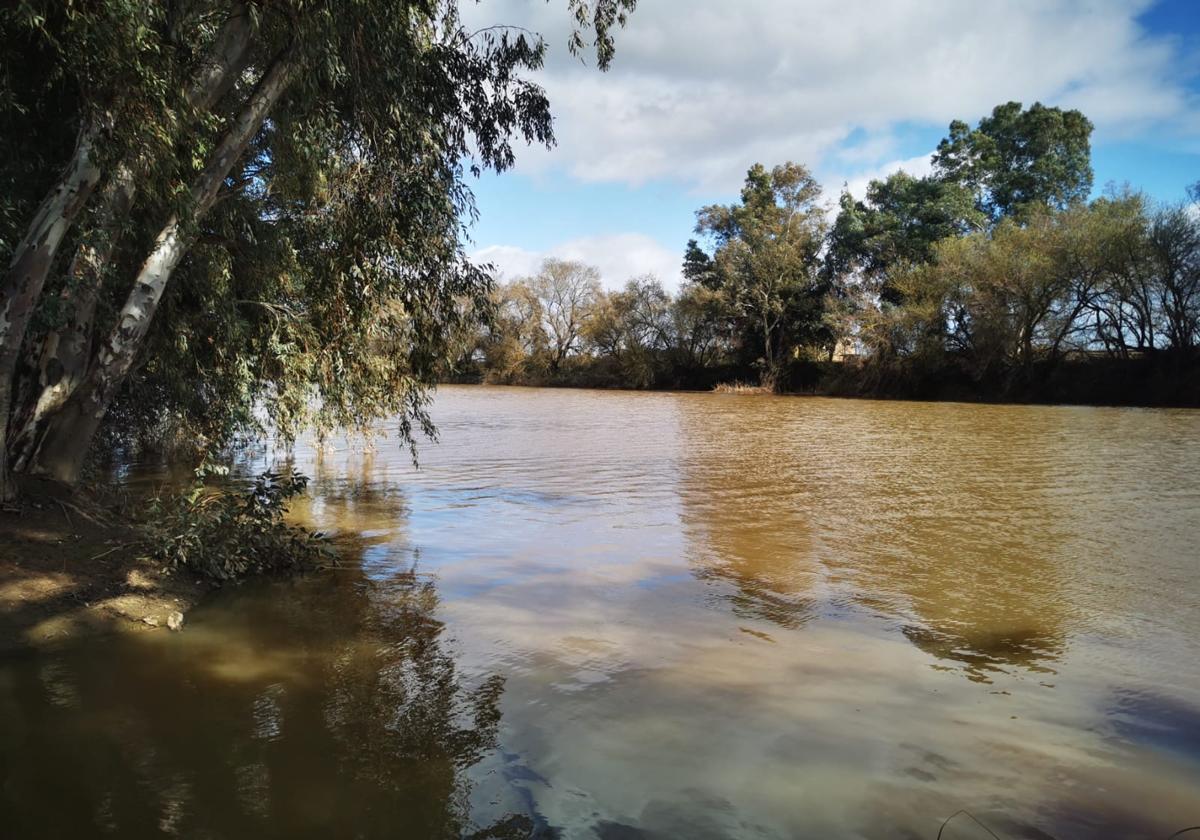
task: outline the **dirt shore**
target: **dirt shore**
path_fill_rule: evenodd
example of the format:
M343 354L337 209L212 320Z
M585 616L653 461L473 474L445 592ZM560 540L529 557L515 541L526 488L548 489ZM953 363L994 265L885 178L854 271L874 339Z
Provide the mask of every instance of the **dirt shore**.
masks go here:
M50 482L25 481L19 503L0 508L0 653L53 645L80 635L110 632L168 632L212 586L184 575L171 575L142 558L128 515L115 505L103 503L85 494L73 494Z

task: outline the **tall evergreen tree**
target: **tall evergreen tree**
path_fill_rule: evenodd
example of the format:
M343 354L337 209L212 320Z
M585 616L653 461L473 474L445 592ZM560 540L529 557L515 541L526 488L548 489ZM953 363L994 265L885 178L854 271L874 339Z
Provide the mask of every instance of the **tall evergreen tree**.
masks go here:
M457 322L481 312L490 280L465 257L461 227L474 211L465 174L513 164L513 140L552 143L548 98L526 75L541 66L547 46L537 35L501 26L470 32L460 21L458 0L198 0L194 3L110 0L65 9L55 0L24 0L0 13L0 34L46 72L43 77L10 72L0 80L0 108L46 134L26 143L67 151L57 179L45 183L46 165L3 176L20 182L0 210L7 271L0 283L0 499L12 496L8 461L73 483L110 411L126 402L143 424L182 414L216 440L253 421L255 405L266 406L271 422L286 434L304 425L363 424L379 414L403 411L402 432L425 420L422 397ZM602 69L613 57L613 33L636 0L567 1L576 25L569 46L578 51L590 36ZM51 119L45 113L48 101L71 106ZM6 135L6 149L22 143Z

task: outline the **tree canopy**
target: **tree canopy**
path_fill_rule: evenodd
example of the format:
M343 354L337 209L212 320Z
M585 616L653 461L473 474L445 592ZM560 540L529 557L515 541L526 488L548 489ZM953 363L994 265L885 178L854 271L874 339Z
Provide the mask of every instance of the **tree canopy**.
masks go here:
M978 208L994 220L1018 211L1022 207L1043 204L1061 209L1088 198L1094 183L1090 157L1090 141L1093 125L1081 112L1035 103L1025 110L1019 102L1009 102L998 106L973 129L963 121L951 122L948 136L940 142L933 159L936 173L941 180L965 186L976 195Z
M863 200L856 200L844 191L840 199L840 210L830 232L825 270L835 277L858 271L871 280L874 289L884 300L893 303L899 302L897 290L888 275L895 268L932 259L936 242L982 227L983 217L975 206L975 196L960 184L933 177L918 178L898 171L883 180L871 181Z
M720 290L733 307L745 344L759 352L764 381L773 382L789 348L812 340L820 324L820 303L824 290L819 271L826 226L820 186L805 167L788 162L769 171L759 164L749 169L738 205L711 205L698 211L696 233L707 236L713 245L711 285ZM689 248L688 263L700 260L695 250Z
M364 426L376 417L399 412L404 437L424 418L424 389L450 352L451 336L487 311L490 276L465 257L463 227L474 215L467 173L512 166L515 141L550 145L553 139L548 97L527 75L543 63L548 45L537 35L502 26L467 31L455 0L171 0L108 0L87 4L22 0L0 13L0 36L17 51L0 76L0 107L5 117L0 182L10 187L0 204L0 254L9 268L0 295L0 449L19 468L76 481L98 429L128 437L170 427L213 443L266 422L286 436L304 427ZM575 52L591 41L601 69L613 57L613 36L636 0L567 0ZM0 493L11 495L5 464L0 461Z
M598 294L582 309L580 338L551 366L547 352L529 341L484 342L482 377L503 381L642 387L708 387L723 381L752 379L777 388L833 388L843 392L924 395L951 390L990 397L1055 398L1065 395L1194 404L1200 322L1200 185L1189 188L1192 205L1156 203L1128 188L1088 201L1092 177L1088 150L1090 123L1078 112L1008 102L971 129L956 121L926 177L898 172L870 183L861 199L843 192L831 225L819 185L802 165L751 168L737 203L703 207L681 261L681 288L674 295L643 278L632 278L624 289ZM540 303L522 314L510 305L505 330L513 336L547 335ZM1097 374L1091 385L1064 381L1066 368L1116 372L1137 382ZM510 299L539 298L518 282L505 290Z

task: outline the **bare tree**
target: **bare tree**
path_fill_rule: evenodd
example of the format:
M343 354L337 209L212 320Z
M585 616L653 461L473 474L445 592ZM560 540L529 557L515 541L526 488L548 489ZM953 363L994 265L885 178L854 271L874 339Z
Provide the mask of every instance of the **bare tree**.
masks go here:
M1185 353L1192 352L1200 338L1200 221L1182 205L1161 208L1152 219L1149 231L1149 244L1156 271L1158 305L1164 321L1163 327L1170 349Z
M593 308L601 294L599 271L594 267L578 262L547 258L543 263L539 272L527 282L540 301L551 354L551 370L557 372L567 356L576 350L580 342L582 329L589 312Z

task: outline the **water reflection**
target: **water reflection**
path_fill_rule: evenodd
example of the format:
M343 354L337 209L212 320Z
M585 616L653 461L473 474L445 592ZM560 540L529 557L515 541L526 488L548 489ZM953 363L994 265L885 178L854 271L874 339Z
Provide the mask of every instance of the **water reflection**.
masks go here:
M499 675L470 679L461 673L441 621L435 584L414 569L395 569L387 576L367 577L355 562L367 545L345 540L349 567L317 578L250 588L221 599L181 635L108 640L104 656L92 659L88 650L67 650L49 659L31 658L0 668L0 754L3 760L0 812L7 815L4 836L92 836L101 831L124 837L166 835L196 837L274 836L458 838L481 830L480 837L529 836L528 820L505 817L486 830L469 823L467 770L496 746L504 681Z
M1176 754L1200 765L1200 706L1194 706L1163 693L1161 689L1134 690L1123 688L1114 692L1107 716L1118 738Z
M387 440L370 449L345 441L296 452L297 466L315 479L297 514L352 546L350 563L331 577L243 590L196 615L182 635L0 667L0 757L9 773L0 809L24 808L20 825L109 826L215 837L255 831L285 835L673 838L934 837L945 818L965 807L1004 837L1161 837L1200 818L1200 770L1193 737L1200 705L1200 611L1196 611L1200 414L1185 413L451 387L434 404L443 443L423 449L420 472ZM208 815L223 797L233 815Z
M1016 667L1034 673L1055 674L1054 670L1045 663L1057 658L1060 643L1045 637L1036 629L998 630L982 628L972 628L964 632L949 633L933 628L917 626L905 626L902 631L904 636L917 647L934 657L960 663L969 679L979 682L991 683L988 672L1009 670Z
M697 579L715 584L714 593L739 618L758 619L781 628L797 629L811 619L820 605L816 591L822 575L810 532L812 512L806 502L811 486L806 483L805 449L775 425L779 418L771 414L769 401L762 403L763 411L751 411L752 424L733 401L706 406L683 400L680 417L680 459L684 466L680 484L683 523L689 538L688 555ZM753 635L764 631L742 628Z
M1029 424L1002 408L984 407L946 421L939 406L863 403L851 414L826 401L807 401L800 407L766 397L747 412L744 400L732 400L722 409L696 402L684 402L681 418L685 471L681 493L698 578L731 583L724 595L735 613L794 630L820 612L835 613L853 604L896 618L904 637L921 650L978 681L989 681L989 673L1015 670L1050 675L1069 634L1060 579L1076 565L1062 524L1071 518L1052 478L1070 465L1055 462L1057 428Z

